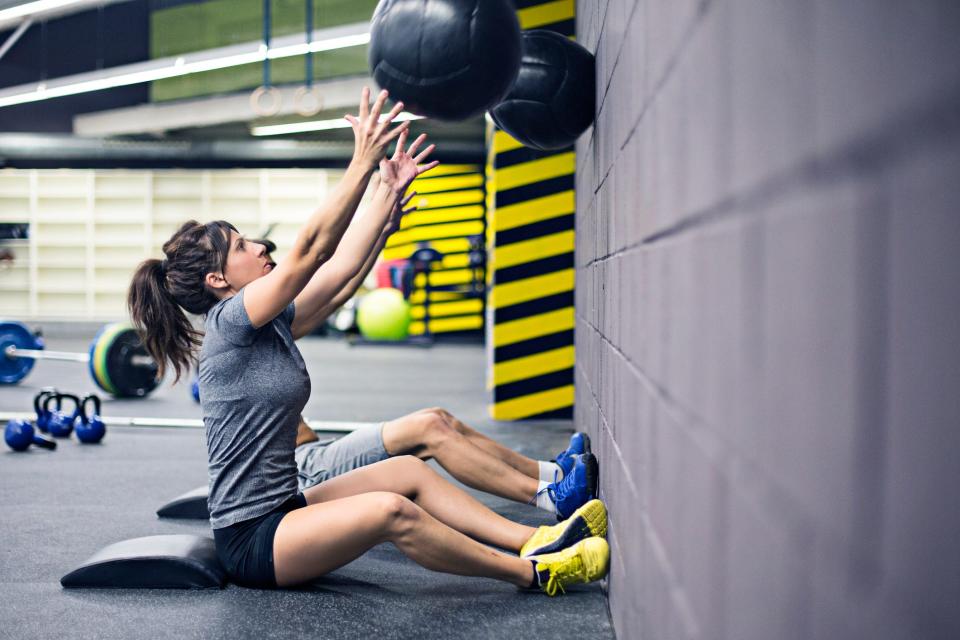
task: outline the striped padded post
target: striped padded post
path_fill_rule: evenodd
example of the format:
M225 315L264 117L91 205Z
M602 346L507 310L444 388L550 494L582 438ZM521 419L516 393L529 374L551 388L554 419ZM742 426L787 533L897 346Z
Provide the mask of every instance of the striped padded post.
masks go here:
M385 260L406 259L423 243L444 255L443 260L434 266L430 274L429 330L433 334L480 334L484 326L485 266L478 267L470 264L471 236L480 237L480 253L486 253L482 240L485 234L485 180L481 165L441 165L414 181L410 189L417 192L415 200L418 210L405 216L398 231L389 238L381 256ZM425 333L425 274L418 274L410 298L413 321L410 327L411 336Z
M488 305L487 313L488 387L491 393L490 416L499 420L572 418L574 398L574 287L575 198L574 193L575 155L573 149L545 152L530 150L491 124L488 139L487 187ZM514 0L523 29L549 29L571 37L574 33L575 1Z

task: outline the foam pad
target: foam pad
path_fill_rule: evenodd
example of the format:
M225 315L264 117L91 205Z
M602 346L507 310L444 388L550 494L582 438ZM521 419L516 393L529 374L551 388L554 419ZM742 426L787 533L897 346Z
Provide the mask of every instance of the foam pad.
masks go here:
M95 554L79 567L61 578L61 586L68 588L178 588L189 589L222 588L226 582L226 573L219 560L213 538L190 535L157 535L126 540L107 546Z
M160 517L188 519L209 519L209 513L207 504L208 492L208 486L203 486L188 492L176 498L158 509L157 514Z

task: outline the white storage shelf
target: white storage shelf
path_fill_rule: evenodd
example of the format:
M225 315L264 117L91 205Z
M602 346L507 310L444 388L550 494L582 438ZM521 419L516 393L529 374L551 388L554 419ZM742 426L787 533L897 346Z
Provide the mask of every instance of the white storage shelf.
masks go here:
M0 269L0 316L24 320L64 318L111 320L126 317L125 298L134 268L147 257L161 257L161 245L186 220L226 219L250 237L262 233L270 224L277 224L270 238L278 244L277 257L287 254L298 229L342 175L342 171L320 170L223 170L212 171L56 170L24 170L0 169L0 222L30 223L30 240L5 243L15 251L16 261L10 268Z

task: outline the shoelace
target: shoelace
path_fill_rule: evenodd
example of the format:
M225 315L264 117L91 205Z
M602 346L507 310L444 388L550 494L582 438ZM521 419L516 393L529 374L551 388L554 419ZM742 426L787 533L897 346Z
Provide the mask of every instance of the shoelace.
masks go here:
M565 595L565 590L561 581L568 576L574 576L583 570L583 564L582 559L579 554L575 555L569 566L563 566L562 569L555 572L551 568L549 577L544 591L550 596L554 596L558 590Z
M552 486L548 484L548 486L536 492L534 496L528 501L527 505L534 505L538 497L542 494L546 492L550 497L552 501L556 504L556 493ZM554 477L556 484L556 471Z
M566 489L568 485L574 484L574 472L576 467L574 466L570 473L566 475L557 482L557 475L558 471L554 471L554 486L561 490L564 495L568 495L570 491ZM556 505L556 491L550 494Z

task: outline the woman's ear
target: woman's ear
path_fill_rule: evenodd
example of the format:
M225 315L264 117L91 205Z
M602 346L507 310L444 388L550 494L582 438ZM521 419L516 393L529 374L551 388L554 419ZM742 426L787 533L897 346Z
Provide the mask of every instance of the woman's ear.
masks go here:
M205 276L205 283L207 287L215 290L227 288L229 286L222 274L211 272Z

